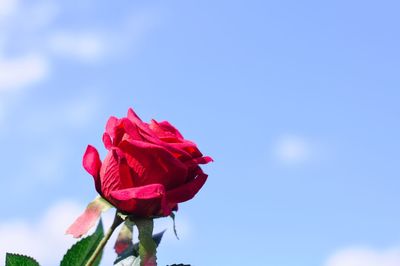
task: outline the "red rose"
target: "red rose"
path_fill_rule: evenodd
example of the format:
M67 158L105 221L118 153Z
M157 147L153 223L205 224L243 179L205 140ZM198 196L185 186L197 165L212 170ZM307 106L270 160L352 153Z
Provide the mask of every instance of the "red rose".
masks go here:
M179 131L166 121L160 122L153 120L149 123L145 123L135 114L133 110L129 109L127 117L119 119L111 116L106 125L106 131L103 136L104 145L108 149L108 153L102 164L97 149L89 145L83 157L83 167L94 177L95 187L99 194L113 205L120 211L134 216L141 217L168 216L172 211L177 209L177 204L192 199L205 183L207 176L198 165L205 164L213 160L208 156L203 157L196 144L183 138Z

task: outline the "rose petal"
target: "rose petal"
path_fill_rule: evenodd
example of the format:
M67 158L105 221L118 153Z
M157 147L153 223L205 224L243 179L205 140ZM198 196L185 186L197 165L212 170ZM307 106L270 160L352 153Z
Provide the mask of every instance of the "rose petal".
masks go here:
M127 113L127 117L133 121L131 122L134 122L138 120L142 122L142 121L138 115L136 114L132 108L129 108Z
M128 119L134 124L143 132L147 135L153 137L153 138L156 137L156 136L152 130L150 129L148 124L142 121L138 115L134 112L132 108L129 108L127 116Z
M122 141L120 147L125 153L125 157L129 166L130 166L135 174L133 182L136 186L140 186L157 183L162 184L168 189L171 189L185 182L187 174L187 166L179 160L174 157L167 149L153 144L140 141Z
M190 141L186 140L183 141L185 142L179 143L169 143L169 145L178 150L183 151L190 155L191 158L202 157L203 155L199 150L196 145L196 144Z
M165 189L163 185L161 184L151 184L145 186L130 188L115 191L111 192L111 195L114 199L122 201L133 199L150 199L163 197L161 196L165 194Z
M138 131L137 127L132 122L132 121L126 118L124 118L120 121L122 121L122 124L125 130L125 133L127 133L131 139L138 140L142 140L142 138Z
M192 160L197 164L208 164L209 162L213 162L214 160L209 156L203 156L205 157L196 158Z
M90 228L94 225L102 213L112 207L106 200L100 197L98 197L90 203L85 210L84 213L79 216L71 226L67 229L66 233L74 236L72 237L78 238L87 233Z
M159 122L158 125L164 129L166 131L168 131L172 133L176 136L181 139L185 139L184 138L181 133L180 133L178 129L177 129L167 121L161 121L163 122Z
M142 132L144 131L138 131L141 136L144 142L146 142L160 146L166 149L177 158L183 161L191 159L193 156L187 151L178 145L178 146L175 145L179 144L183 144L181 143L169 143L162 140L158 137L154 135L154 136L144 133ZM198 156L202 156L201 152Z
M102 138L104 145L106 149L110 150L113 144L112 145L112 141L110 136L106 131L103 135L103 138Z
M163 141L169 143L181 143L183 139L178 136L174 133L169 131L162 128L157 121L153 119L153 120L150 121L149 126L149 127L157 136L159 138Z
M162 199L161 200L160 204L162 215L167 216L171 213L171 209L168 207L165 195L165 187L161 184L149 184L151 185L141 186L142 187L129 188L111 192L111 197L115 200L119 201L118 205L132 209L134 209L134 205L140 204L140 200ZM138 210L142 213L146 213L146 210ZM152 207L156 206L156 202L151 204ZM137 201L134 200L139 200L139 202Z
M89 145L88 145L83 157L83 165L84 169L96 179L98 178L99 172L102 164L100 158L98 151L93 146Z
M107 198L110 196L111 191L118 190L124 188L123 183L124 179L131 179L131 176L121 176L120 160L116 149L111 149L113 150L109 151L104 161L100 170L101 187L101 191L97 191ZM122 172L126 173L125 171Z
M167 200L169 204L176 203L184 202L189 200L193 198L198 192L202 187L206 181L208 176L200 170L197 177L184 185L172 190L168 191L167 192Z
M119 119L113 116L111 116L108 120L106 124L106 133L107 133L113 138L115 138L115 128L117 127Z

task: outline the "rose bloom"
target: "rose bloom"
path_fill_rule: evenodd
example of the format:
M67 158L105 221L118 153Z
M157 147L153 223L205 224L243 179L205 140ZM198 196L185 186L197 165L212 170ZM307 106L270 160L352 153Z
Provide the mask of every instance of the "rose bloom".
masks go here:
M119 119L115 117L110 117L106 126L106 131L103 136L103 141L108 153L102 163L96 149L89 144L83 158L83 167L93 176L97 192L121 212L137 217L150 217L169 216L172 211L177 209L179 203L192 199L201 188L207 180L207 176L198 165L209 163L213 159L202 155L195 143L185 139L176 128L166 121L160 122L153 120L149 123L143 122L130 108L126 117Z

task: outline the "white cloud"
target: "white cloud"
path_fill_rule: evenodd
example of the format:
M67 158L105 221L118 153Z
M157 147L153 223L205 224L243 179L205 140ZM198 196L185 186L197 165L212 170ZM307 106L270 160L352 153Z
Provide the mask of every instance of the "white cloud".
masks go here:
M303 163L309 160L312 152L312 148L311 143L304 138L298 136L292 135L284 135L279 138L276 143L275 150L274 149L275 156L280 162L288 164L296 164Z
M153 29L157 25L160 18L159 10L153 8L136 10L129 15L124 17L112 27L94 29L92 25L78 30L74 29L68 29L68 25L64 25L62 30L52 22L70 11L63 8L62 4L46 0L41 0L34 3L15 0L0 0L0 88L1 102L0 119L6 119L10 108L9 99L13 98L16 102L25 89L30 87L47 78L58 59L64 58L82 62L96 62L104 57L111 58L117 58L128 53L136 52L138 44L144 39L144 35ZM73 111L68 113L70 118L81 124L88 116L79 116L77 111ZM89 109L80 105L79 109L88 115ZM8 53L13 50L13 54Z
M141 43L147 34L155 28L159 23L160 15L157 9L143 9L132 13L121 21L118 26L111 28L104 28L100 30L92 29L87 29L79 32L75 31L54 32L49 39L49 48L54 54L83 62L95 62L99 59L103 58L107 56L117 57L127 53L131 54L136 52Z
M327 266L400 266L400 247L393 248L384 250L375 250L370 248L356 247L355 248L351 248L340 250L330 257L324 265Z
M34 222L30 220L12 220L0 223L0 245L2 248L0 255L0 261L4 262L5 258L5 252L24 254L31 256L38 260L42 266L50 265L58 265L65 252L76 240L69 236L65 235L65 230L76 217L80 214L83 209L81 205L69 200L65 200L57 203L50 207L43 216L38 221Z
M105 50L105 43L101 36L97 34L89 32L84 33L72 32L55 33L50 39L50 48L55 54L81 61L87 62L90 61L94 61L104 56Z
M46 58L42 56L35 54L29 54L31 55L22 56L17 58L9 59L0 59L0 92L4 92L14 91L35 83L40 81L47 77L49 73L49 64Z
M17 10L18 5L18 1L16 0L0 0L0 20L11 15L12 14Z
M38 1L34 3L29 3L24 1L12 0L0 0L0 92L11 92L20 91L43 80L49 75L50 69L50 59L42 50L40 43L43 38L41 36L53 20L57 13L57 9L55 5L47 1ZM13 50L13 55L8 53Z

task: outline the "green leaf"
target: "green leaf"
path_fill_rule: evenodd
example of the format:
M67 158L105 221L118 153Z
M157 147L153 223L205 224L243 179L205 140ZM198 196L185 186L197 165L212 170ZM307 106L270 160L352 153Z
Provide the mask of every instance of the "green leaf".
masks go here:
M84 265L89 259L91 255L99 244L104 236L104 232L102 223L101 218L95 232L91 235L87 237L82 239L73 245L67 252L64 256L61 262L60 266L80 266ZM95 266L99 265L101 258L102 252L98 257L93 265Z
M39 266L39 263L34 259L28 256L16 254L7 253L6 256L6 266Z
M152 235L154 224L152 219L136 219L134 221L138 229L139 233L138 237L139 239L139 256L141 261L140 265L143 266L157 265L156 260L156 250L157 246L155 241L153 240Z

